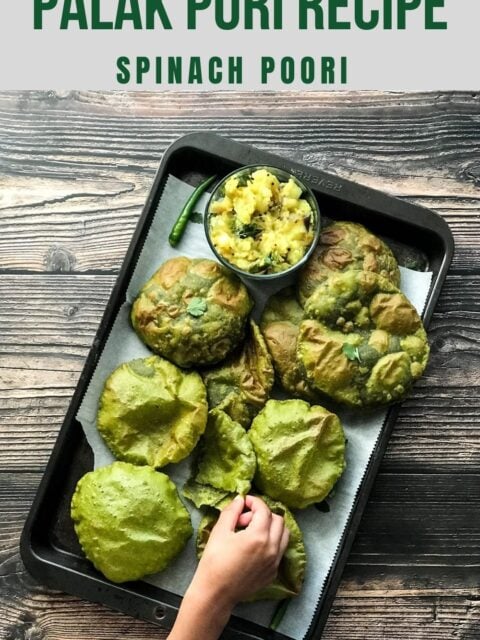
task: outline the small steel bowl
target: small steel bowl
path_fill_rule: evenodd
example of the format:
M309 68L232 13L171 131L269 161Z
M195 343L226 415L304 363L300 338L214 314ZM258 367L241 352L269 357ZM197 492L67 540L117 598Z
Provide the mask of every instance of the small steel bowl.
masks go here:
M207 203L204 218L204 224L206 236L211 249L219 261L226 267L230 269L240 276L258 281L269 281L284 278L302 267L308 260L317 245L321 230L321 216L318 202L311 189L294 175L280 168L264 165L249 165L231 172L216 185ZM210 236L210 208L212 203L224 197L225 184L231 177L246 178L259 169L265 169L274 175L282 182L287 182L292 178L302 191L302 197L309 203L313 213L314 236L311 244L303 258L286 270L274 273L253 273L243 270L232 264L216 250Z

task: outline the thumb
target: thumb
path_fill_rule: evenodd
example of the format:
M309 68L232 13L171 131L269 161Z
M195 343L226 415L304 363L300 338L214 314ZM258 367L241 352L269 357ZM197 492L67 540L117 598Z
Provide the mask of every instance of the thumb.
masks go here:
M230 504L221 511L217 524L219 527L234 531L237 525L239 519L244 509L245 501L242 496L238 495Z

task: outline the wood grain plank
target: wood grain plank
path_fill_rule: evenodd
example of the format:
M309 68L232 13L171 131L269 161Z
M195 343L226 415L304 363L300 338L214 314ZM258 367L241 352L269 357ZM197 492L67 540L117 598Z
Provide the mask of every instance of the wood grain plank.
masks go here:
M41 469L45 464L66 410L114 282L114 277L99 275L39 275L5 276L0 279L0 300L9 301L0 308L1 343L0 348L0 464L12 469L24 467L24 452L26 447L32 468ZM399 471L419 471L442 472L459 470L474 471L480 462L480 427L477 420L480 410L480 341L480 276L452 276L448 279L431 326L432 358L425 376L404 403L384 460L384 469Z
M6 111L38 113L46 109L66 112L72 114L92 114L148 116L169 116L181 113L215 114L227 110L233 113L254 113L272 110L279 113L303 110L319 111L347 108L404 110L410 108L430 106L440 110L450 108L453 104L459 109L470 109L476 104L480 107L480 95L479 91L447 92L415 92L361 91L323 92L319 91L245 92L232 91L192 92L134 92L76 91L28 91L0 91L0 104Z
M414 106L408 104L408 97L399 97L397 107L390 110L384 106L366 108L361 99L343 106L340 102L325 104L321 99L310 99L311 110L303 110L300 103L293 104L281 94L275 96L276 108L268 101L257 100L251 110L232 110L227 101L221 112L200 116L205 95L195 96L196 107L187 114L177 111L166 116L149 114L139 118L132 110L116 114L109 107L110 98L114 103L117 96L105 94L106 109L102 113L88 112L75 112L70 109L56 110L48 103L36 110L4 109L0 102L0 116L3 126L0 142L3 156L19 159L19 166L32 166L33 158L25 150L41 154L45 162L36 175L42 175L50 166L61 174L62 166L57 161L68 158L84 165L90 157L98 164L121 170L132 165L127 161L136 158L151 163L172 140L188 131L212 130L229 134L238 139L278 151L284 149L305 161L320 162L322 167L332 170L339 166L347 170L363 159L359 166L367 176L373 162L379 175L397 175L396 170L401 166L401 175L413 178L422 176L418 171L409 171L413 167L422 168L425 174L447 179L446 185L438 182L436 187L448 192L454 184L464 182L466 187L476 182L478 167L475 161L478 142L478 99L443 102L440 109L433 96ZM157 104L171 105L172 93L156 97Z
M166 94L158 97L73 92L62 95L33 93L0 95L0 186L0 268L40 271L117 271L121 262L162 153L176 137L192 131L216 131L254 145L261 139L263 148L374 187L423 203L447 216L452 215L458 247L455 268L470 267L480 242L479 195L480 165L478 155L480 133L478 96L466 93L454 97L441 94L406 95L352 94L333 101L328 94L261 96L255 101L255 109L244 109L249 96L199 95Z
M68 181L56 180L46 180L41 190L44 201L20 205L13 205L8 210L0 208L0 271L5 272L18 270L35 272L118 273L129 244L153 178L149 177L143 184L118 181L118 190L132 188L130 195L88 196L88 190L93 191L98 187L94 184L75 185L75 189L70 191ZM470 208L450 198L427 198L409 197L408 200L435 210L447 220L455 237L456 251L452 267L453 271L469 271L477 264L480 247L480 200L473 200ZM4 174L0 179L0 185L7 184L4 188L4 198L10 201L21 201L35 195L25 196L7 185L17 182L13 175L7 181Z
M474 472L479 466L480 451L479 446L480 437L478 419L480 412L480 399L469 391L452 388L447 392L439 388L428 395L415 393L404 405L388 446L382 465L382 471L446 473ZM44 371L40 370L37 377L23 388L16 388L10 392L0 391L0 465L3 469L16 470L24 469L27 462L31 470L42 470L48 461L56 437L65 415L79 374L69 380L67 374L60 371L55 374L54 386L44 381ZM15 369L1 374L2 379L15 383L20 376ZM449 399L448 392L457 394L454 403ZM444 394L442 405L437 402L440 392Z
M480 332L480 190L480 94L476 92L399 94L378 92L251 94L168 94L80 92L0 92L0 332L0 640L69 640L95 637L165 638L158 628L42 588L26 575L18 555L18 538L27 511L72 394L161 155L171 141L189 131L214 131L277 153L389 192L438 211L452 225L458 252L430 330L433 357L426 375L404 404L356 540L325 635L326 640L348 639L478 640L480 627L477 517L479 496Z
M100 606L39 588L30 578L20 571L18 564L12 566L2 580L7 587L1 601L2 622L0 628L0 639L6 640L87 640L96 637L105 640L123 637L145 640L166 638L167 633L153 625L110 611ZM480 609L477 597L368 597L358 598L339 596L335 601L324 635L324 640L365 639L377 640L409 638L415 640L478 640L478 625L480 618Z
M445 639L478 640L479 604L477 600L445 599L439 598L397 599L393 602L389 599L374 599L362 604L360 612L357 608L358 600L346 598L334 604L325 633L325 640L336 638L348 638L352 640L365 640L365 638L391 639L436 640ZM388 603L387 608L383 607Z
M410 637L426 640L450 638L471 638L480 620L478 580L478 569L452 564L448 566L429 565L426 557L419 562L426 536L443 520L443 529L430 539L429 544L438 547L442 531L446 531L445 540L454 551L465 543L458 518L464 523L471 493L479 481L479 476L398 476L382 473L378 479L333 608L325 638L403 638L408 626ZM123 636L141 638L165 637L156 627L130 619L92 604L48 590L38 584L26 573L18 556L18 539L24 519L41 475L33 473L0 473L0 638L8 640L56 638L63 640L75 638L92 638L92 628L103 638ZM415 507L421 510L416 519L419 524L398 542L399 535L382 538L388 528L393 531L404 522L404 513L408 508L412 523L415 519ZM437 508L437 516L427 522L424 515ZM456 540L449 536L448 532L461 530ZM71 617L75 617L75 635L71 635ZM377 509L383 512L380 530ZM408 568L401 568L401 555ZM404 546L409 534L410 548Z
M367 591L371 594L388 592L392 596L409 592L413 595L443 592L445 596L469 592L479 594L480 567L478 536L475 517L479 501L480 475L424 474L399 475L382 473L378 477L347 564L346 575L340 593L344 595ZM21 531L43 474L27 472L19 474L5 471L0 474L0 566L16 562Z

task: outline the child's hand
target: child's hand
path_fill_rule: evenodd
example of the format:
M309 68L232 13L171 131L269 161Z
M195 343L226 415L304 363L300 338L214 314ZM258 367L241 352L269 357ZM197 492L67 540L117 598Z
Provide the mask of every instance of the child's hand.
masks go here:
M283 517L272 513L260 498L248 496L244 499L238 497L222 511L209 539L192 583L193 588L216 592L213 596L226 601L227 605L234 606L237 602L246 598L256 591L272 582L276 576L280 561L288 545L289 531L285 526ZM243 513L245 506L249 511ZM241 526L240 532L235 530Z
M289 531L285 526L283 517L272 513L262 500L248 495L245 499L238 497L222 511L216 524L212 531L196 572L186 593L175 624L168 640L216 640L227 622L233 608L237 603L272 582L276 576L280 561L288 545Z

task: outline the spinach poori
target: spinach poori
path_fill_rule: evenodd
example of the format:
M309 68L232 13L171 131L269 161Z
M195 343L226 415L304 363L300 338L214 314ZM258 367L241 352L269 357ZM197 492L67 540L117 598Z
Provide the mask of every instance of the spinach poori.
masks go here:
M428 362L429 348L426 332L416 310L403 293L388 280L372 272L351 271L331 277L316 289L305 305L305 318L300 327L297 345L297 355L311 385L337 402L358 408L386 404L400 400L405 396L414 381L421 376Z
M327 497L345 469L345 436L339 417L318 405L311 405L301 399L281 400L269 400L264 408L253 421L249 434L257 459L257 471L255 477L255 484L261 492L291 508L305 508L312 504L321 502Z
M208 259L191 259L187 257L178 257L166 261L142 288L132 306L131 315L132 325L142 341L154 352L182 367L189 367L214 364L222 360L243 340L246 322L254 304L245 286L237 276L218 263Z
M96 426L109 448L118 459L136 464L160 468L170 463L178 462L189 455L196 445L206 426L208 410L206 390L200 375L196 372L183 370L157 355L124 363L115 369L106 381L100 400Z
M339 273L349 270L360 270L378 273L390 281L396 286L400 286L400 271L396 260L390 248L380 239L359 223L340 221L327 226L322 232L317 247L299 274L298 287L299 300L303 306L319 284L323 282L332 274Z
M175 485L165 474L158 472L147 466L137 466L122 462L115 462L110 465L88 473L79 480L71 501L71 515L80 544L86 556L103 575L113 582L118 583L135 580L163 570L182 550L193 532L189 515L179 498Z

